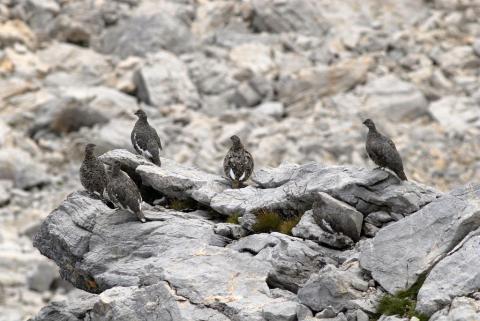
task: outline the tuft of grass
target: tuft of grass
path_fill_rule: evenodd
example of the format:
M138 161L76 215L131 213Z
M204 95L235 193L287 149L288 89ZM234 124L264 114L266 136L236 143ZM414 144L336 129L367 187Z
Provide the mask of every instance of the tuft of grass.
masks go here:
M169 202L168 207L174 210L179 211L186 211L195 210L197 206L196 202L194 200L190 199L171 199Z
M262 209L256 213L257 221L252 228L255 233L263 233L278 232L290 235L292 228L296 226L300 219L300 216L296 216L289 218L284 218L281 214L276 211L267 209Z
M292 235L292 229L297 225L300 220L301 217L299 216L295 216L295 217L285 220L280 224L279 228L279 232L284 234L291 235Z
M416 302L418 293L426 278L426 274L420 276L416 282L410 288L406 290L400 291L394 295L385 295L380 301L377 309L377 313L374 319L378 319L382 315L397 315L401 317L405 317L410 318L415 316L421 321L428 321L429 318L425 315L416 312Z
M235 224L239 224L239 218L242 216L238 213L234 213L236 214L231 215L227 218L226 223Z
M257 222L254 224L252 228L255 233L268 233L272 232L279 231L279 227L282 221L281 217L280 217L279 213L275 212L276 211L266 209L262 209L256 213Z

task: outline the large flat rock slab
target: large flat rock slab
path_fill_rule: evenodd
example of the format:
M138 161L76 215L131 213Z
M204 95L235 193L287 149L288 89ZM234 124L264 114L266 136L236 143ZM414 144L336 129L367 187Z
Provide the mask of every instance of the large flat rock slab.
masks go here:
M480 270L479 266L480 260L480 230L477 230L468 236L453 250L432 269L425 281L418 294L416 309L422 314L430 315L439 310L445 306L449 305L454 297L466 296L480 289Z
M218 175L212 174L162 158L162 167L153 166L142 158L123 150L113 150L100 157L107 163L117 160L136 171L142 177L142 184L150 186L161 193L179 198L192 198L224 215L241 214L267 208L274 209L303 211L311 209L313 201L318 192L323 192L353 207L363 214L381 210L403 214L413 213L440 195L438 191L414 182L401 182L393 175L385 171L346 166L326 166L316 163L301 165L285 164L275 169L269 168L257 170L253 180L257 185L238 189L231 189L226 179Z
M138 287L145 284L157 284L163 281L167 282L177 295L183 297L190 304L202 306L220 311L228 317L236 315L245 320L263 320L262 311L264 305L275 303L282 299L271 296L266 280L273 269L272 265L268 262L226 247L217 246L219 236L214 233L214 223L206 219L204 213L199 212L185 213L155 209L146 211L146 216L155 220L142 224L129 212L110 209L100 201L91 198L84 192L71 194L44 222L34 240L34 245L44 254L56 262L60 267L62 276L78 288L94 293L105 293L110 289L121 287Z

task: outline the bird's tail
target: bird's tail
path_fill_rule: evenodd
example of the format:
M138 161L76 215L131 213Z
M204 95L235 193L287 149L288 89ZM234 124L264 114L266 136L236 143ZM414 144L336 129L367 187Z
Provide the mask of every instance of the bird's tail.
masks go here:
M161 165L161 163L159 155L157 154L158 155L154 155L152 158L152 162L156 165L160 167Z
M397 176L402 180L404 181L408 181L408 180L405 173L404 172L403 168L402 170L400 170L396 171Z
M140 209L136 214L139 220L143 223L147 222L146 221L146 219L144 214Z

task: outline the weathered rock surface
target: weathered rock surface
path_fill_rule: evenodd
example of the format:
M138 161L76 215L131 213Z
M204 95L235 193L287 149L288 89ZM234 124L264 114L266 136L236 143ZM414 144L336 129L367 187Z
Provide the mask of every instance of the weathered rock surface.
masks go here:
M37 162L26 152L20 149L14 148L5 148L0 151L0 179L5 180L11 180L16 188L26 189L50 183L50 179L48 176L44 165Z
M400 290L408 288L415 282L420 275L428 270L451 250L470 232L480 227L480 205L478 201L480 187L473 185L452 191L427 205L415 213L403 219L380 230L373 239L364 244L361 251L360 262L364 269L371 271L373 278L390 293L394 293Z
M376 118L380 114L384 114L384 116L394 122L401 121L410 120L427 115L427 111L428 103L422 92L412 84L403 81L392 75L389 75L375 80L365 86L363 91L366 96L364 108Z
M215 310L190 304L185 298L176 295L174 290L165 281L153 284L148 283L141 286L117 287L105 291L99 295L90 294L83 292L74 295L66 302L54 302L42 310L32 321L53 321L64 320L79 321L90 320L94 321L135 320L139 318L149 321L188 321L199 321L203 320L228 321L227 317Z
M270 234L256 234L248 236L228 246L240 252L246 252L252 254L256 258L264 262L268 262L274 267L269 273L268 282L270 286L286 289L296 293L299 288L303 286L310 276L328 263L333 264L338 264L338 252L323 248L312 242L306 242L278 233Z
M315 197L312 211L314 219L320 226L324 220L336 231L344 234L355 241L359 240L362 229L363 215L351 206L337 200L326 193L320 192Z
M430 318L430 321L472 321L480 319L480 302L476 299L465 297L458 297L453 299L453 300L449 307L447 307L436 313Z
M338 312L346 309L365 308L365 304L359 304L360 301L370 302L370 306L375 304L371 300L377 300L380 293L375 293L375 289L372 293L367 293L368 287L368 282L363 280L361 268L359 268L358 262L357 262L338 268L332 265L327 265L317 273L312 275L303 288L299 290L298 295L299 301L310 308L314 311L321 311L329 307ZM366 284L366 287L362 287L358 284Z
M49 216L34 239L34 244L41 252L55 261L60 267L62 276L77 287L95 293L106 291L100 295L100 299L113 293L125 293L118 287L126 287L142 296L150 291L136 290L138 286L149 284L157 286L160 281L167 281L177 294L192 304L208 307L219 311L229 318L235 316L251 320L262 320L262 306L281 300L272 297L266 281L272 268L271 263L228 248L220 247L210 244L219 244L218 237L213 230L214 225L200 215L158 210L146 211L146 215L150 222L140 225L132 215L123 211L111 210L98 200L92 199L81 193L74 193L55 211ZM122 316L121 307L126 305L128 316L128 303L120 303L98 313L102 315Z
M249 186L245 188L233 190L228 188L226 180L222 177L177 164L167 159L162 160L166 164L161 167L149 166L139 166L147 163L144 159L123 150L114 150L103 155L102 159L108 163L117 160L136 171L141 176L143 184L150 186L163 194L179 198L192 198L202 204L208 205L218 212L225 215L241 214L266 208L275 209L304 211L310 209L315 195L319 192L324 192L352 206L359 212L367 213L381 209L394 212L408 214L416 211L437 197L438 192L430 188L410 182L400 184L397 178L387 172L379 170L371 171L359 168L340 166L329 167L314 163L303 165L285 165L275 169L263 169L256 172L253 179L260 188Z
M212 208L222 213L249 212L264 208L292 209L302 211L310 208L315 194L322 191L352 206L360 212L367 213L381 209L408 214L417 210L434 199L438 193L433 190L414 183L401 184L392 176L386 172L377 170L373 171L351 167L339 166L327 167L314 163L303 165L283 165L275 169L263 169L256 172L253 179L262 189L257 189L249 187L238 190L228 190L214 197L211 203Z
M131 17L108 29L93 43L94 47L100 52L117 55L124 58L131 56L143 56L151 52L155 52L162 49L167 49L177 53L191 50L194 44L194 39L190 31L186 9L183 5L168 1L162 1L161 7L155 2L147 1L133 12ZM159 38L158 35L164 35Z
M194 109L200 107L200 98L194 85L189 77L186 65L174 55L165 51L160 51L148 59L146 64L140 69L136 75L135 82L139 99L148 104L159 107L168 105L179 104L183 104Z
M480 262L480 230L477 230L469 235L454 249L433 268L428 275L418 294L416 309L422 314L430 315L451 303L452 298L469 295L480 289L480 271L478 268L478 262Z
M316 222L313 217L311 209L303 214L301 219L297 225L292 229L292 235L297 237L314 241L320 244L328 246L334 248L343 249L353 246L353 241L348 236L339 234L338 233L334 234L324 231Z

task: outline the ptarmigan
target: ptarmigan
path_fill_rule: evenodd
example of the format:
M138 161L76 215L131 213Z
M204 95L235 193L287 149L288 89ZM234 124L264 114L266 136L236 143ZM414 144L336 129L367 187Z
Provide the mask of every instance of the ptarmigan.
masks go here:
M143 110L140 109L134 113L137 115L138 119L131 133L131 140L134 148L138 154L143 155L147 159L157 165L161 167L161 163L159 155L159 149L162 150L162 147L160 139L156 131L148 122L147 115Z
M146 219L141 209L142 197L136 185L130 177L126 173L121 170L121 166L119 162L115 161L112 167L110 180L108 180L107 191L110 200L116 207L127 210L136 215L141 222L146 222Z
M223 165L225 175L232 181L232 188L239 188L243 182L244 182L249 178L253 171L254 163L252 155L245 149L238 136L235 135L230 138L232 142L232 146L225 157Z
M96 194L103 199L107 184L107 177L104 165L94 154L95 144L87 144L85 148L85 157L81 165L79 173L80 175L80 181L83 186L89 193Z
M378 132L374 123L371 119L366 119L363 123L369 130L366 142L366 149L367 153L374 163L383 168L387 168L391 170L402 180L408 180L404 172L403 163L394 143L391 139Z

